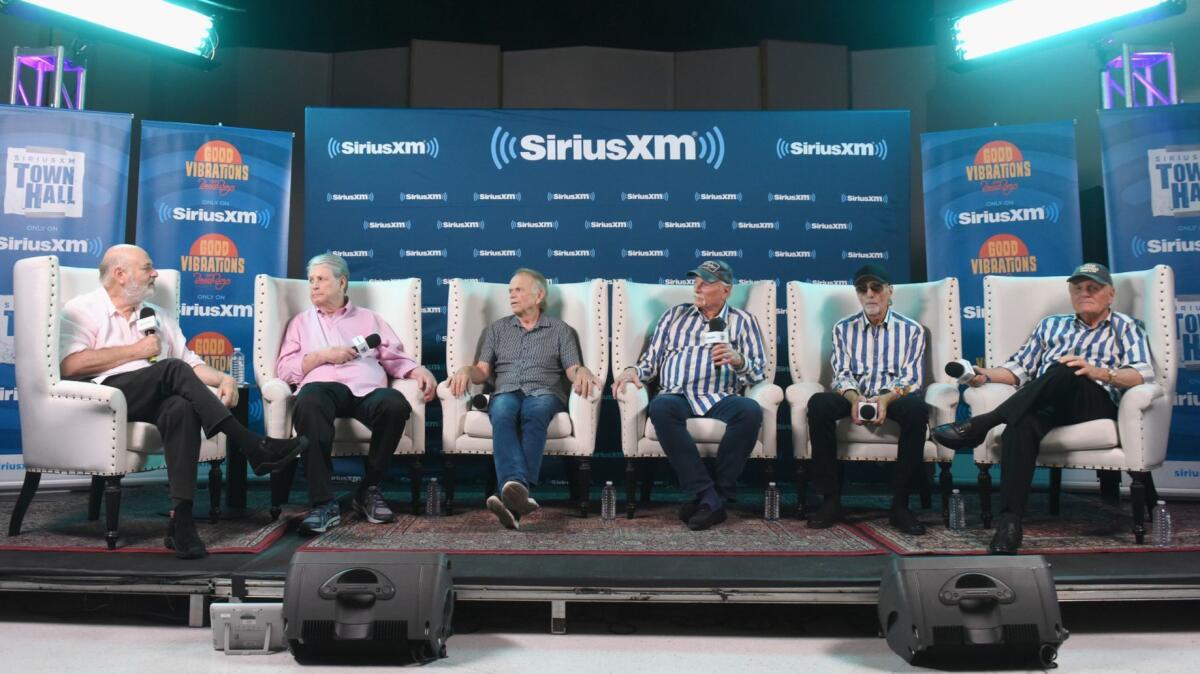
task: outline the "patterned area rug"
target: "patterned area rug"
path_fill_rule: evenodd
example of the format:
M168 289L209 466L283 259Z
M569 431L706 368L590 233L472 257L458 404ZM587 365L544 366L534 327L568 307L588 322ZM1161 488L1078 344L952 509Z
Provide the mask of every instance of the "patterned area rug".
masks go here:
M1102 505L1098 495L1062 493L1059 516L1048 515L1046 494L1032 494L1023 525L1022 554L1062 554L1083 553L1200 551L1200 502L1173 502L1168 504L1172 517L1175 543L1167 549L1154 546L1149 517L1146 523L1146 543L1138 546L1132 532L1132 512L1128 500L1122 501L1120 508ZM928 530L924 536L909 536L898 532L888 525L886 510L863 510L855 512L847 521L894 552L905 555L936 554L985 554L995 529L983 529L979 515L978 498L968 493L966 505L968 528L962 532L952 532L944 526L938 512L924 510L918 514ZM998 507L998 497L993 495L994 517Z
M547 554L735 556L837 556L886 554L885 550L847 525L824 530L808 530L803 522L792 517L774 522L763 521L759 512L731 508L727 521L704 532L692 532L677 518L677 504L666 503L640 507L634 520L625 519L623 511L615 521L604 521L594 514L583 520L564 502L550 504L522 519L519 531L504 530L491 512L481 509L464 510L447 517L415 517L401 513L396 504L397 519L394 523L373 525L345 512L342 525L308 542L302 549L324 551L360 550L443 551L461 554Z
M88 494L83 491L60 493L38 491L25 516L20 535L0 537L0 550L87 552L107 551L103 506L98 521L87 521ZM269 495L264 491L251 490L247 500L253 515L242 520L223 520L214 525L208 522L208 493L201 489L196 502L197 531L211 553L256 553L265 549L282 536L291 517L299 513L299 509L291 508L277 521L271 521L268 511ZM128 486L122 489L119 528L120 537L115 552L175 554L163 546L170 500L165 485ZM0 500L0 521L7 530L16 496L11 494Z

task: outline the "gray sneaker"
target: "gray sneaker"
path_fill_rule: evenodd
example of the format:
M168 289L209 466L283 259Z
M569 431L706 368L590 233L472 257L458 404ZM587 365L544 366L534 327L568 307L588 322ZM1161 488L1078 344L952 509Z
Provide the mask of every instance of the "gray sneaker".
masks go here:
M313 507L302 521L300 526L302 531L315 534L325 532L341 523L339 503L335 500L322 505Z
M500 497L504 505L519 516L525 516L539 509L539 505L534 499L530 498L528 488L520 482L511 480L504 483Z
M388 506L378 486L369 486L361 497L356 495L353 501L353 509L359 513L369 522L374 524L394 522L394 513Z
M504 527L508 529L515 530L519 528L519 523L514 515L496 495L490 495L486 501L486 506L497 518Z

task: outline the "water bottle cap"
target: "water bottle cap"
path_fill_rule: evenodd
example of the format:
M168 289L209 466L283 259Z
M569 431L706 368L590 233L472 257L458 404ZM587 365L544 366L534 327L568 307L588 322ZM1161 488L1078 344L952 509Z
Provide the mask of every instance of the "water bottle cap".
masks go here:
M613 486L613 482L611 481L606 481L605 484L605 486Z
M1157 503L1157 505L1165 505L1165 501L1163 500L1158 500Z
M431 477L431 483L436 483L438 482L438 478L436 477Z
M956 488L952 490L952 494L960 494L960 490Z
M770 487L775 487L776 485L776 483L772 481L773 482L769 482L768 485Z

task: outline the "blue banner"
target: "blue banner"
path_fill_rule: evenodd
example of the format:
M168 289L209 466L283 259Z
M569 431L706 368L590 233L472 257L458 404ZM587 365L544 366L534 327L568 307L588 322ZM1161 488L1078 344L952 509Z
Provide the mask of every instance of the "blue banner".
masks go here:
M1099 112L1110 261L1114 272L1146 269L1161 263L1173 267L1175 274L1180 363L1172 422L1168 459L1178 463L1155 475L1156 484L1170 488L1200 489L1200 465L1191 462L1200 461L1200 255L1200 149L1200 105L1176 105L1159 107L1111 110Z
M984 275L1018 275L1041 276L1069 274L1082 260L1074 122L1059 122L962 130L921 134L928 279L956 277L960 280L964 357L974 360L984 355L983 282Z
M4 153L4 209L0 219L4 231L0 239L0 437L0 484L19 484L23 478L24 466L20 458L21 442L15 383L12 266L18 259L33 255L56 254L64 266L97 267L104 249L123 240L126 215L131 124L131 115L0 106L0 145Z
M137 243L147 250L158 267L181 270L181 326L191 349L217 370L229 371L235 347L246 356L246 377L252 382L254 279L257 273L286 277L293 134L289 133L227 127L157 122L142 122L138 204ZM261 421L261 401L255 388L250 403L251 422Z

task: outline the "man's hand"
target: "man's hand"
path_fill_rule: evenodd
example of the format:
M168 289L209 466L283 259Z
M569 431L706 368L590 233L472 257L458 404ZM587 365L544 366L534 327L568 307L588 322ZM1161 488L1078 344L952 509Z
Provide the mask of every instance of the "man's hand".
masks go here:
M1108 370L1091 365L1086 359L1079 355L1064 355L1057 360L1067 366L1075 369L1074 375L1079 376L1085 376L1097 382L1108 382Z
M417 367L407 373L405 377L407 379L416 381L425 401L430 402L435 395L437 383L435 378L427 368L423 367Z
M458 397L463 396L471 382L471 376L472 366L465 366L448 379L448 385L453 396Z
M858 403L861 397L857 391L847 391L842 395L850 402L851 408L851 420L854 425L863 425L863 421L859 416Z
M574 375L573 388L574 392L584 398L590 397L593 387L598 389L602 387L602 383L585 367L581 365L576 368Z
M616 377L612 386L612 391L615 398L624 387L626 383L632 383L639 389L644 387L638 376L638 372L636 368L630 367L624 370Z
M217 389L218 396L222 403L228 408L232 408L237 405L239 397L237 384L232 377L227 374L222 374L221 378L218 384Z
M161 341L159 335L157 333L146 335L134 343L135 350L135 354L138 359L147 359L158 356L161 352Z
M333 364L343 364L356 358L357 352L352 347L340 346L334 346L323 350L320 352L322 360L326 363Z
M735 369L740 369L745 366L745 361L744 357L727 343L720 343L713 346L712 350L712 354L714 365L718 366L730 365Z
M887 412L889 404L899 397L894 393L890 392L878 396L873 399L877 406L878 410L876 417L873 421L876 425L882 425L887 417Z

